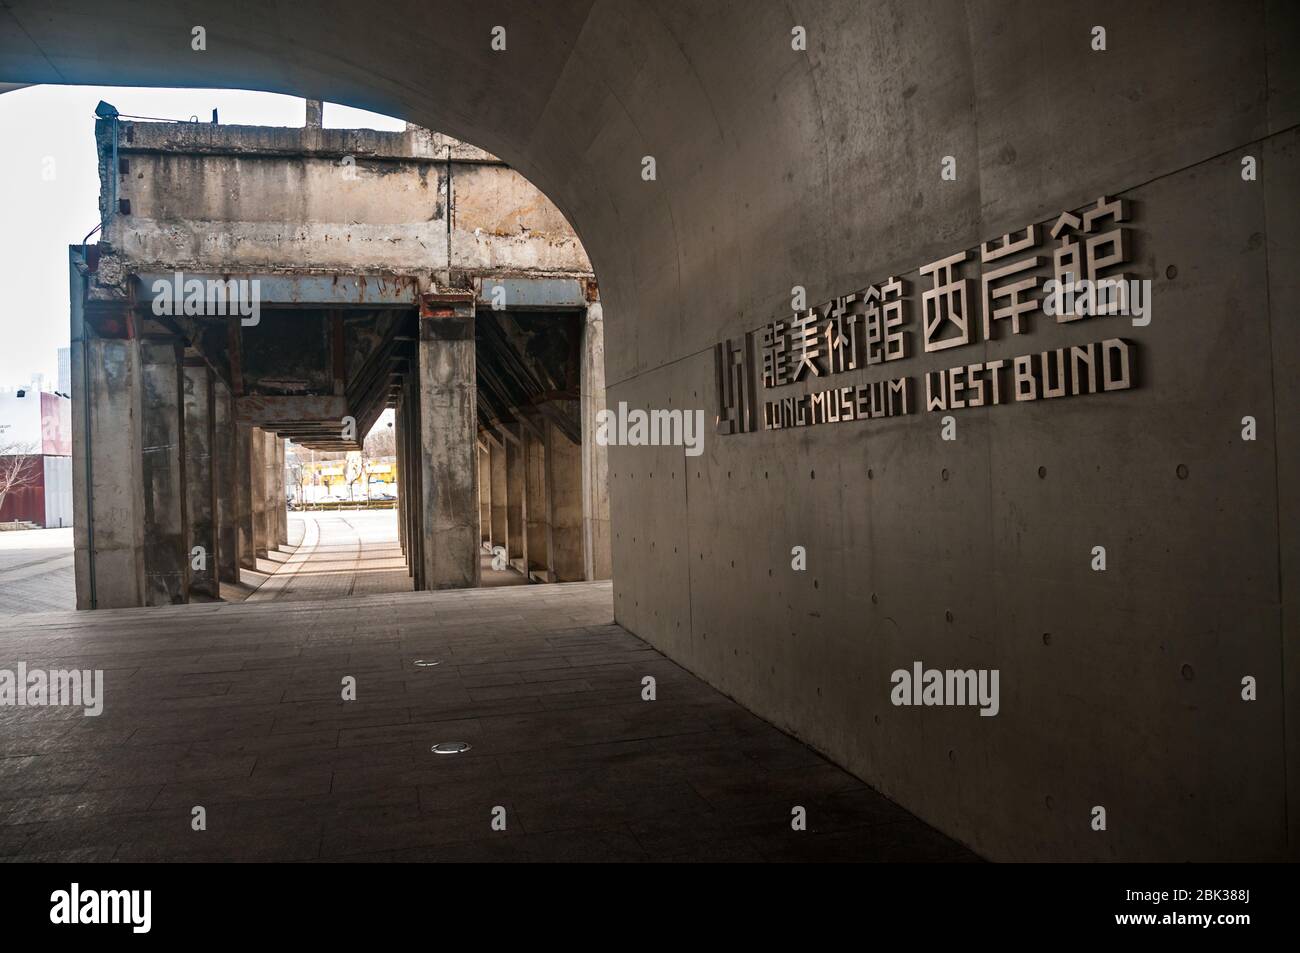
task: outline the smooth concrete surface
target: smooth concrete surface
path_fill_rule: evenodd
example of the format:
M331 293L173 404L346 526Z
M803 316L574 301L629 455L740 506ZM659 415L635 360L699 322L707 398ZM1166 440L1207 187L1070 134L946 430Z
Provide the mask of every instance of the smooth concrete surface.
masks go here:
M1295 329L1297 133L1300 111L1300 7L1285 1L1047 5L1012 0L674 4L588 1L444 8L398 1L379 10L338 1L268 21L250 35L241 9L202 6L209 38L222 53L197 57L181 42L197 14L159 3L117 4L9 2L0 65L10 81L257 87L318 97L398 115L488 148L537 183L575 225L601 282L609 404L702 409L713 420L713 345L786 315L795 284L816 304L1114 194L1136 203L1134 276L1154 283L1154 320L1123 331L1142 347L1142 381L1131 392L963 411L956 441L942 441L933 415L705 440L704 456L684 459L680 448L612 447L610 464L616 617L621 624L760 715L793 732L922 817L993 859L1226 860L1295 857L1300 843L1300 449L1300 340ZM1000 669L1003 697L997 718L962 709L892 707L890 672L914 663ZM510 22L510 52L492 52L486 23ZM1056 329L1041 321L1030 347L1057 346ZM942 355L908 361L913 376L942 365ZM1258 180L1242 181L1241 158L1260 158ZM1091 571L1090 552L1107 546L1108 571ZM1258 701L1242 702L1244 676L1258 678ZM1258 440L1241 441L1242 416L1256 418ZM1108 831L1091 830L1093 807L1108 809ZM1092 50L1094 25L1106 25L1108 49ZM791 570L793 546L806 547L807 570ZM791 49L793 27L805 27L807 51ZM939 177L944 157L955 159L956 180ZM968 350L1005 357L1006 342Z
M103 713L94 719L66 709L0 708L0 859L15 861L320 861L973 860L971 853L732 702L612 622L609 582L331 599L28 616L18 625L0 619L0 647L34 666L104 669ZM431 745L459 740L472 745L464 755L434 756ZM193 806L205 807L207 830L192 830ZM343 678L355 678L356 701L341 701ZM807 830L791 829L796 806L806 811ZM642 700L645 677L656 680L656 700ZM504 808L505 830L492 829L495 808Z

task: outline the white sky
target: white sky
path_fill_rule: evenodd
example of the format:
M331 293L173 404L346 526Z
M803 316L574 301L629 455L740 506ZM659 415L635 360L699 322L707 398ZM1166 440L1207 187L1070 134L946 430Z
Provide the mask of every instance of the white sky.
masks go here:
M227 90L54 86L39 86L0 94L0 267L0 387L26 386L36 373L43 373L51 387L57 383L57 349L68 346L69 321L67 245L80 242L98 223L98 184L93 109L102 98L123 114L171 119L210 121L214 107L222 124L302 126L305 112L303 99L276 94ZM404 121L342 106L326 104L323 125L333 128L366 128L403 131Z

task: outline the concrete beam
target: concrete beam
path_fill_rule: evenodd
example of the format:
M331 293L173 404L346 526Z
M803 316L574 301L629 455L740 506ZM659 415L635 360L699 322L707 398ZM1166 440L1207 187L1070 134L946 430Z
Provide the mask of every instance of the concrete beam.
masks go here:
M346 398L341 395L315 395L311 396L245 396L238 398L236 405L239 420L261 427L276 429L277 424L287 425L313 423L330 424L334 433L338 433L341 420L349 411Z
M400 275L359 274L320 275L300 274L274 274L251 272L217 274L184 272L183 281L201 281L205 292L204 315L220 315L218 308L225 299L217 294L230 287L229 282L258 282L239 287L257 287L259 307L290 308L355 307L370 309L389 307L411 308L416 306L420 292L420 278ZM175 285L175 273L151 273L136 274L138 302L152 302L154 284L160 281Z

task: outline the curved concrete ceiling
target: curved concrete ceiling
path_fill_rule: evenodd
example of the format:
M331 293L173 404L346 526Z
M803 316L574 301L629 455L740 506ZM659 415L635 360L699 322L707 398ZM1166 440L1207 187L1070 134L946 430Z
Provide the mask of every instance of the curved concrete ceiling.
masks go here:
M704 349L785 309L791 285L804 285L812 302L929 259L1190 163L1265 130L1264 105L1214 79L1235 68L1263 25L1229 5L1199 6L1176 17L1118 2L1080 9L1004 3L831 2L787 3L723 0L701 5L570 0L436 3L329 0L303 10L291 3L176 5L146 0L49 3L9 0L0 8L0 77L9 82L249 88L321 98L398 116L476 143L503 157L547 192L575 225L593 261L605 300L610 383ZM1094 21L1112 24L1112 54L1102 69L1086 40ZM1174 134L1178 97L1197 96L1196 110L1213 119ZM940 182L937 165L946 154L958 158L958 182ZM791 49L795 25L807 32L807 52ZM506 27L506 51L492 50L492 29ZM1294 82L1295 67L1273 62L1272 75ZM206 30L206 51L191 49L193 27ZM656 158L656 181L641 177L645 156Z
M1300 340L1281 310L1294 300L1296 136L1300 118L1300 5L1280 0L1187 3L861 0L569 0L435 3L410 0L169 4L158 0L0 0L0 79L13 82L256 88L320 98L393 114L481 145L512 163L551 196L578 230L602 286L610 402L713 408L711 344L788 313L793 284L819 303L1113 194L1139 192L1145 205L1133 270L1159 288L1162 312L1142 334L1147 388L1104 400L1045 402L965 415L961 442L942 443L934 417L713 440L703 456L663 467L655 449L610 452L616 619L778 726L793 730L915 812L994 858L1258 859L1300 842L1300 771L1295 698L1242 707L1221 678L1258 671L1274 685L1296 668L1294 606L1300 442L1294 409ZM935 656L1008 671L1009 700L1003 716L936 722L911 719L884 699L892 665ZM1105 838L1087 828L1094 794L1130 820ZM810 544L811 586L784 570L793 543ZM1090 572L1085 555L1101 540L1111 546L1114 572ZM1235 438L1241 413L1259 415L1260 447ZM1242 155L1275 172L1243 186ZM193 26L206 27L207 51L190 50ZM495 25L507 27L507 51L490 48ZM805 28L807 50L791 48L793 27ZM645 156L655 157L656 180L642 179Z

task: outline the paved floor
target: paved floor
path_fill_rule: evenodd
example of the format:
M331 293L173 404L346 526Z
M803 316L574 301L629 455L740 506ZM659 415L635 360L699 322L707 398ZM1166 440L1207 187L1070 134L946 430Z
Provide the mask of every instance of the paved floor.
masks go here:
M587 583L369 596L323 601L273 601L37 615L0 620L0 667L104 669L105 709L97 719L70 708L0 707L0 856L12 860L969 860L970 853L688 674L612 622L610 584ZM435 756L429 746L459 740L473 745L463 755ZM657 678L657 701L642 701L642 677ZM793 807L807 808L807 831L791 830ZM341 684L348 675L356 679L356 701L341 701ZM191 830L195 806L206 811L206 831ZM495 808L504 808L505 831L491 829Z
M293 513L289 515L290 541L298 543L297 548L283 560L276 571L249 597L250 601L292 601L411 591L411 580L397 538L397 512L393 510L351 510Z
M291 554L276 553L271 561L259 561L259 568L275 570L269 578L260 573L254 576L258 589L248 597L250 601L285 601L334 598L365 594L411 592L412 582L397 538L397 512L391 509L291 513L289 519ZM493 570L491 554L481 556L482 586L525 585L529 580L513 569Z
M0 617L11 614L76 609L73 561L73 532L71 528L0 532Z

